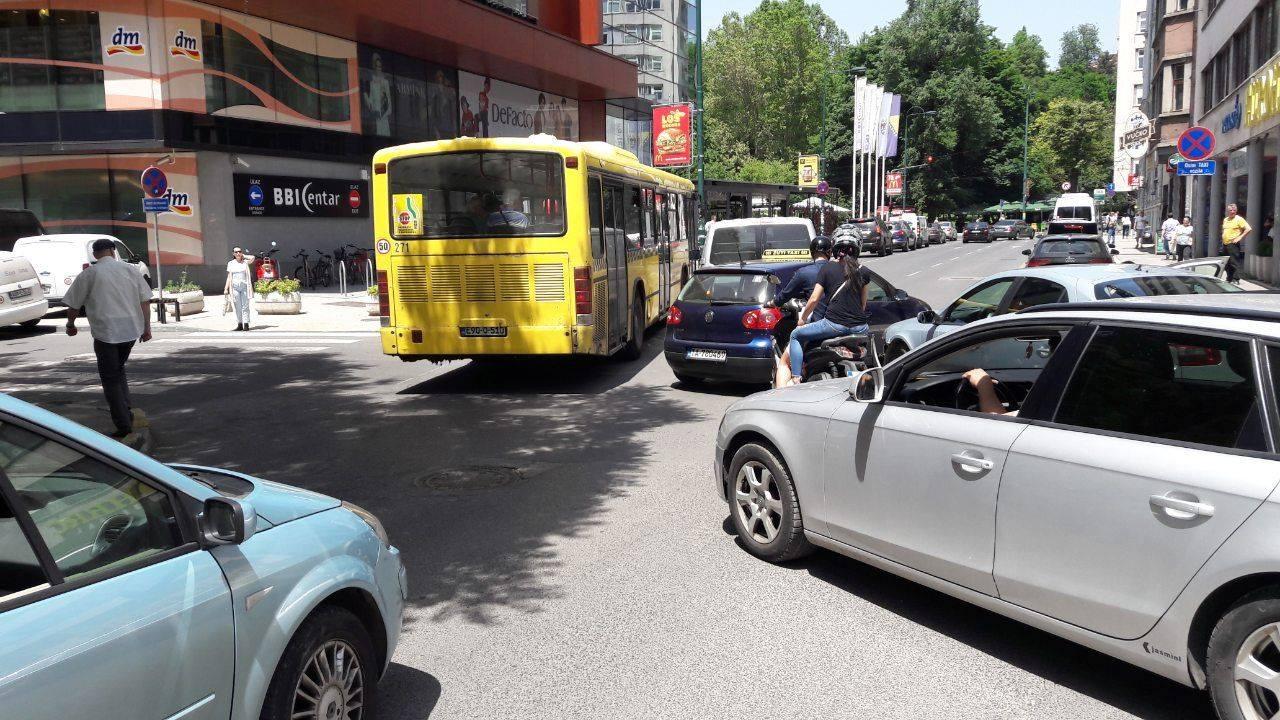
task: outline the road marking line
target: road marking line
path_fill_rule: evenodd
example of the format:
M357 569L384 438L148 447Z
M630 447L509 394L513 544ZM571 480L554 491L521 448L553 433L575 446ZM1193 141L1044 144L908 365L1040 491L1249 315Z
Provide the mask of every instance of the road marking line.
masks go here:
M906 275L906 277L910 277L918 274L923 271L916 271Z
M935 268L943 265L946 262L941 262L930 266L931 268Z

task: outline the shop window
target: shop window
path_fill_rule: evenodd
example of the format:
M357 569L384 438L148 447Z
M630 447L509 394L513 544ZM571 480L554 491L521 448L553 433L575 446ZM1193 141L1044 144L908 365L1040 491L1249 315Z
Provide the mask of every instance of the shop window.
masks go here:
M11 63L0 63L0 112L54 111L57 106L51 66L39 64ZM50 58L44 15L38 10L0 10L0 57L44 60Z
M94 11L53 10L51 19L52 33L52 54L56 59L93 65L102 63L102 52L100 38L99 15ZM103 72L95 69L60 66L55 68L58 107L62 110L105 110L105 90Z

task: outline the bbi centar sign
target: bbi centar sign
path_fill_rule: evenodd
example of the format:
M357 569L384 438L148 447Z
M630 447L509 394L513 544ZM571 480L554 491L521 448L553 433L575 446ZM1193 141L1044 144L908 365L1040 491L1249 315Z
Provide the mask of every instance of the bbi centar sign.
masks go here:
M233 180L235 199L235 212L236 216L259 217L339 217L360 218L369 217L368 186L367 181L355 181L267 175L235 174Z

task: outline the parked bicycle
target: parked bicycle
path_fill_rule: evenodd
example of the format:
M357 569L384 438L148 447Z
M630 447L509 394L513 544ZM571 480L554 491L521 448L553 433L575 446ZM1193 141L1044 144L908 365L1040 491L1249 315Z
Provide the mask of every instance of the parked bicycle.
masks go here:
M368 260L373 248L360 248L353 244L348 244L334 250L333 255L335 266L341 265L346 267L346 275L352 283L363 282L365 287L373 284L373 278L369 276Z
M294 270L293 277L299 281L303 286L313 289L318 286L329 287L332 283L332 266L329 261L331 256L316 250L319 258L314 264L309 261L310 255L304 250L300 250L293 258L301 258L301 264Z

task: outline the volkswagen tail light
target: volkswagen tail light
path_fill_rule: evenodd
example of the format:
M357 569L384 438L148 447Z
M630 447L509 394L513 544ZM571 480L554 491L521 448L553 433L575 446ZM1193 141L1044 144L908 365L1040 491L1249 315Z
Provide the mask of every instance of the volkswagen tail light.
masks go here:
M744 314L742 318L743 327L749 330L770 330L774 329L782 317L782 312L775 308L762 308L751 310Z
M666 324L669 326L677 326L681 324L683 320L683 314L678 306L672 305L667 312Z

